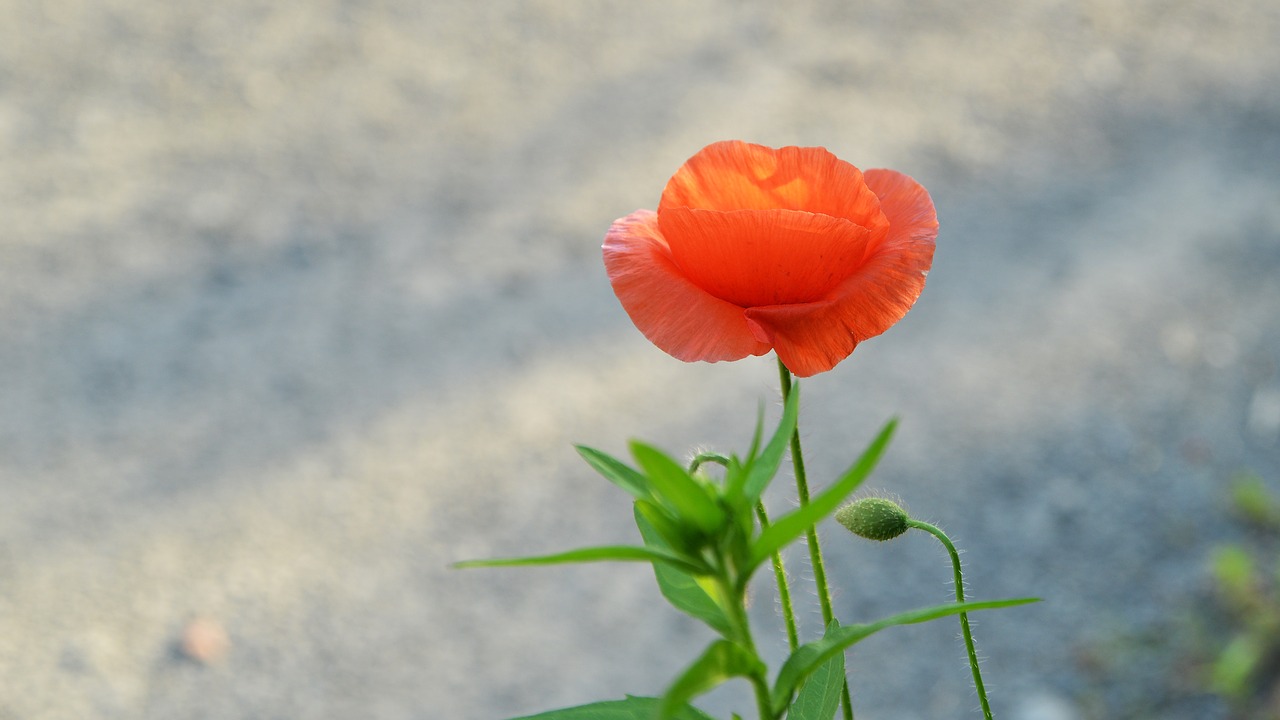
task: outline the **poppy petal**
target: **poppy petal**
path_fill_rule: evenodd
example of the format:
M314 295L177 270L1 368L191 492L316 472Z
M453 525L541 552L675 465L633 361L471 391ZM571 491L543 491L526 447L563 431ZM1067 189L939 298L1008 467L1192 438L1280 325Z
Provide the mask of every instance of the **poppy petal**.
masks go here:
M669 245L671 256L686 277L712 295L742 307L812 302L819 300L859 268L865 258L870 231L847 220L822 214L788 210L717 211L672 207L658 212L658 224Z
M885 243L907 243L927 245L929 249L929 258L923 269L927 271L931 263L932 253L939 227L935 207L926 189L908 175L890 169L870 169L863 176L868 186L878 197L882 210L889 222L890 229L885 239Z
M835 299L814 303L749 308L744 312L758 337L767 338L784 364L800 378L829 370L850 354L859 342L882 333L905 315L924 287L924 275L908 261L889 254L879 254L837 290Z
M831 369L853 351L859 341L847 330L838 324L832 301L750 308L746 310L747 319L757 337L768 340L785 366L798 377L808 377Z
M708 294L685 276L672 259L667 242L660 233L656 212L640 210L614 222L606 236L603 248L604 264L615 293L634 324L654 345L676 358L687 362L737 360L750 355L762 355L770 350L770 346L757 340L747 322L742 308Z
M727 211L777 209L800 210L844 218L878 233L887 225L875 194L866 185L860 170L820 147L787 147L776 149L740 141L723 141L709 145L688 160L669 181L663 193L658 210L660 216L669 208L680 207Z
M888 233L862 267L832 292L826 301L811 304L749 308L746 313L757 334L769 339L784 364L797 376L804 377L829 370L850 354L859 342L882 333L902 318L918 298L924 287L926 274L931 266L938 226L934 207L926 190L908 176L889 170L873 170L866 173L868 183L879 195L890 226Z

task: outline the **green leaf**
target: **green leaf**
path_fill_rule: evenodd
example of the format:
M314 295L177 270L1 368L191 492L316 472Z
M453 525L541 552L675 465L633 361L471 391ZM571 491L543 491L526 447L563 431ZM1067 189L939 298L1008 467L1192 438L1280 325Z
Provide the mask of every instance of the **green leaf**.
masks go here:
M752 460L756 457L763 434L764 408L764 402L760 401L757 411L757 422L755 427L751 444L747 455L748 461Z
M659 719L664 720L675 717L675 712L694 697L711 690L733 677L748 677L755 673L763 673L765 669L763 664L755 654L730 641L721 639L714 642L703 653L670 687L662 700Z
M628 493L639 499L650 499L652 495L648 480L644 475L604 452L580 445L574 445L577 451L589 465L604 477Z
M890 439L896 426L896 420L890 420L863 454L843 476L824 491L811 499L810 503L797 509L773 522L768 529L764 530L752 548L751 568L755 567L836 509L847 496L857 489L874 468Z
M843 476L824 491L812 499L810 503L780 518L762 533L752 549L752 567L756 566L837 508L848 495L857 489L874 468L888 443L896 426L896 420L890 420L863 454Z
M475 560L454 563L453 568L500 567L531 566L612 561L640 561L665 564L695 574L704 571L688 560L668 552L646 547L620 546L602 546L574 550L550 555L510 558Z
M1020 598L994 601L985 601L947 604L905 612L868 624L851 625L837 628L827 634L823 639L803 645L793 652L780 669L771 697L774 709L780 713L787 705L797 686L833 656L865 638L888 627L920 623L964 612L1009 607L1038 602L1038 598Z
M722 609L698 581L695 576L664 564L654 564L654 570L657 582L662 593L673 606L691 616L700 619L722 634L730 632L730 625ZM661 551L669 551L669 547L661 535L650 522L637 503L635 511L635 519L640 532L648 547Z
M1211 675L1211 687L1215 691L1233 699L1242 699L1250 690L1249 682L1267 651L1263 638L1247 633L1240 633L1229 642L1213 664Z
M623 700L598 702L586 705L550 711L536 715L517 718L513 720L653 720L658 711L661 701L657 698L628 696ZM688 704L676 710L671 717L675 720L715 720L710 716Z
M724 496L733 504L750 505L745 503L744 488L752 466L757 456L763 432L764 410L763 401L758 408L757 419L749 449L744 459L733 455L731 459L736 462L727 467L724 480L725 491Z
M798 420L799 400L799 386L797 383L789 395L778 428L758 458L753 453L749 456L751 460L742 491L747 501L746 506L754 505L777 473L779 466L795 432Z
M630 445L633 454L644 470L656 495L668 503L681 516L705 532L711 533L719 529L725 519L723 511L709 494L707 489L691 477L683 466L657 449L639 441L632 441Z
M750 471L751 461L744 461L736 455L731 455L729 464L726 466L724 478L724 497L731 521L738 523L738 531L742 538L749 538L754 534L755 521L753 510L754 503L748 503L742 490Z
M663 540L663 549L672 550L675 554L697 555L703 543L695 529L684 526L670 516L669 511L649 501L636 500L634 504L636 513L644 517L650 525Z
M832 720L839 706L845 681L845 660L843 652L837 652L813 671L803 683L787 715L787 720ZM837 621L833 621L824 637L830 639L839 626Z

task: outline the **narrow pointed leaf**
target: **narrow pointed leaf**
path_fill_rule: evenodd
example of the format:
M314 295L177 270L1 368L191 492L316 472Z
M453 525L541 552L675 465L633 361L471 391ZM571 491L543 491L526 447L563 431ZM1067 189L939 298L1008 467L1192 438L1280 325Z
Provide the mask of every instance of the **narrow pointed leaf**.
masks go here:
M712 532L719 528L724 519L724 513L704 487L691 477L684 467L657 449L639 441L631 441L631 451L644 470L657 496L668 503L682 517L687 519L703 531Z
M758 457L751 456L753 461L747 474L742 491L746 498L748 506L754 505L777 473L779 467L797 427L800 394L798 382L789 395L778 427L768 443Z
M750 504L745 502L742 489L745 485L750 472L750 463L745 463L735 455L731 455L724 472L725 498L736 507L750 507Z
M701 620L722 634L729 632L730 628L729 622L721 608L694 575L676 569L668 565L654 563L654 571L657 582L662 593L674 607L691 616ZM666 552L670 550L666 542L642 512L637 502L634 518L647 547Z
M840 627L827 634L823 639L803 645L793 652L780 669L771 697L772 706L779 712L785 708L796 688L819 667L833 656L865 638L888 627L920 623L965 612L1016 606L1040 601L1036 597L991 601L955 603L914 610L892 616L873 623Z
M769 528L763 531L753 546L751 567L756 567L775 552L802 534L810 527L835 510L848 495L857 489L874 468L891 438L896 425L896 420L890 420L863 454L843 476L821 493L811 499L810 503L797 509L773 522Z
M601 475L625 491L639 499L648 499L652 497L648 479L644 475L613 457L601 451L583 445L575 445L575 449L586 462Z
M755 427L751 444L747 456L748 462L752 460L756 457L763 434L764 408L764 402L760 401L757 412L757 422Z
M744 459L737 459L740 472L736 473L726 473L725 483L726 487L726 497L732 502L741 506L751 506L745 500L744 488L752 466L756 461L763 435L764 415L764 405L762 400L757 408L757 419L749 449Z
M815 669L803 682L798 693L787 714L787 720L832 720L839 707L845 680L845 660L843 652L837 652ZM825 637L829 639L839 627L838 622L833 621Z
M659 716L661 720L675 717L675 712L693 698L713 689L722 683L734 677L748 677L752 674L764 670L763 663L753 654L734 643L724 639L713 642L704 652L671 686L663 698Z
M513 720L653 720L658 711L661 701L657 698L628 696L622 700L598 702L586 705L550 711L536 715L522 717ZM714 720L711 716L691 706L686 705L676 710L671 717L675 720Z
M611 561L637 561L659 563L679 568L687 572L698 573L701 569L687 560L669 552L645 547L623 546L601 546L573 550L565 552L540 556L476 560L454 563L453 568L501 567L532 566Z
M754 503L747 503L744 495L739 490L736 498L726 491L732 509L730 518L738 523L738 533L746 542L736 544L745 549L749 555L750 548L749 543L754 534L755 526ZM726 486L736 482L740 487L750 469L736 455L731 460L730 466L726 470ZM745 567L747 557L735 558L735 563Z

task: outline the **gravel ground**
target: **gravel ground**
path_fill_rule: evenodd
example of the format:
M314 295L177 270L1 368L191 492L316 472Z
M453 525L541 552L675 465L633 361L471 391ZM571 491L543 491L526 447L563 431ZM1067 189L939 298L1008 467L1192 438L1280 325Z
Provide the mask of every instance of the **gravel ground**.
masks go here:
M599 242L612 219L655 203L664 181L687 156L714 139L824 146L861 167L893 166L930 188L943 224L929 288L908 318L831 372L805 382L804 435L815 482L831 478L890 415L903 425L873 484L949 530L965 551L973 596L1042 595L1046 603L975 618L997 713L1008 720L1226 717L1226 709L1179 672L1166 644L1142 653L1114 649L1128 638L1170 634L1204 591L1207 552L1241 532L1223 508L1227 480L1246 468L1280 491L1280 29L1276 2L799 2L364 2L0 1L0 718L497 718L661 688L710 638L664 604L642 566L450 572L452 560L635 539L627 499L577 461L572 441L620 453L633 435L675 450L743 447L761 400L777 415L772 360L685 366L647 345L615 302L599 262ZM849 654L861 720L977 717L953 623L937 623L885 632ZM946 556L925 536L872 546L825 527L840 616L852 622L948 598ZM713 712L751 711L742 686L730 685L706 699ZM778 622L764 582L753 610L765 628ZM819 632L809 595L802 630ZM773 506L791 503L780 482Z

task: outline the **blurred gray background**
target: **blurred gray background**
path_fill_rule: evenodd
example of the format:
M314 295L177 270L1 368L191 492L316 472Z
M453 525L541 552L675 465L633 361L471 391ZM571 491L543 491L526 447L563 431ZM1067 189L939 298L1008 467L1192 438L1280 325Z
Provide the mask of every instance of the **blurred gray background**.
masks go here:
M1045 604L975 617L996 713L1010 720L1225 717L1225 709L1158 642L1147 652L1110 651L1117 638L1170 637L1205 587L1208 549L1240 532L1223 507L1227 480L1245 469L1280 487L1280 7L1274 0L1024 2L573 2L0 0L0 718L428 718L489 720L629 694L657 694L711 637L663 603L643 565L451 572L452 560L636 540L627 496L590 473L570 447L576 441L621 454L633 435L674 450L744 448L759 404L778 415L773 359L685 366L647 344L610 294L598 248L612 219L655 203L668 176L699 147L719 139L824 146L860 167L888 166L911 174L933 192L942 227L930 283L909 317L830 372L807 381L802 423L814 485L825 485L891 415L903 418L896 442L870 484L947 529L964 550L972 597L1043 596ZM953 622L886 631L850 652L851 681L862 720L978 717ZM949 599L946 556L927 535L876 546L824 525L839 614L848 623ZM760 582L753 611L773 663L785 655L769 584ZM703 703L719 715L752 711L745 686L730 684ZM811 590L800 589L804 634L821 631ZM777 513L792 503L786 476L770 499ZM801 589L810 572L798 552L789 557Z

